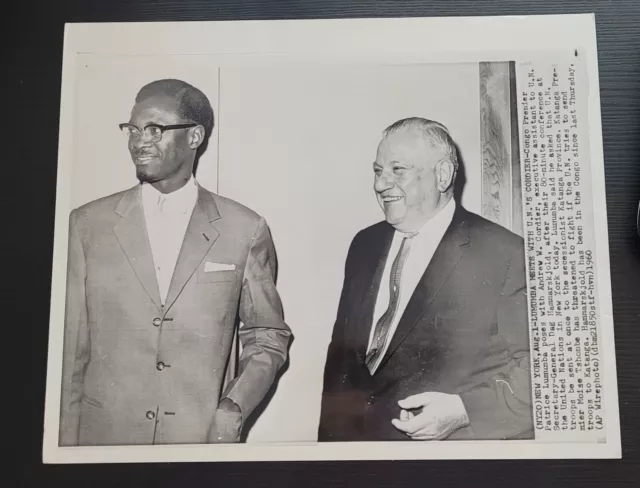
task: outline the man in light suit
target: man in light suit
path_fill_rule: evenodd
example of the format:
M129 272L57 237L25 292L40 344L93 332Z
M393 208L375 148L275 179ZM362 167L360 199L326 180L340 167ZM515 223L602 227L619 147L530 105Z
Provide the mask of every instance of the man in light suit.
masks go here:
M386 220L360 231L352 242L346 262L344 282L326 362L319 434L319 441L352 441L529 438L533 436L525 267L523 238L462 208L453 198L454 184L458 169L457 149L447 129L439 123L418 117L398 121L385 130L374 164L374 189Z
M276 256L266 221L249 208L201 188L193 175L194 164L214 126L213 111L204 93L180 80L160 80L147 85L138 92L129 122L121 124L140 184L127 190L91 202L71 212L70 226L60 438L60 445L103 445L238 442L246 419L267 394L287 358L291 332L285 321L275 284Z

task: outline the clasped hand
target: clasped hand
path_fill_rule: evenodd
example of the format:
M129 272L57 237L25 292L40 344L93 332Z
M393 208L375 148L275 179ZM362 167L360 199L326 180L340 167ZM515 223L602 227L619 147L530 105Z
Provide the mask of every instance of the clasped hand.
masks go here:
M411 396L397 402L401 409L400 419L392 419L393 426L408 435L412 440L441 440L447 438L455 431L462 427L468 425L469 421L466 410L460 396L456 395L437 392L427 392ZM417 414L410 411L420 409Z

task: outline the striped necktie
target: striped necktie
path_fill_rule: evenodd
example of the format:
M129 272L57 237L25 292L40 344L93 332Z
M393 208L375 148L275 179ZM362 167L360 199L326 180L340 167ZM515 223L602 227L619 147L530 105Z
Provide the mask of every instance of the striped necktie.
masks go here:
M389 331L397 311L400 294L402 271L405 263L410 251L411 239L417 234L406 234L402 241L400 248L392 265L390 273L389 287L390 297L388 307L376 324L373 339L369 350L365 359L365 363L371 374L374 374L378 360L384 349Z

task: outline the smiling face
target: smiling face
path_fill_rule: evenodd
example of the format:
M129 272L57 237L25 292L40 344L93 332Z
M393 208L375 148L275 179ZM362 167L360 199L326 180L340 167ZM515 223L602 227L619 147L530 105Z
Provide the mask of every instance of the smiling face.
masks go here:
M163 133L160 141L154 142L147 136L129 140L128 147L135 166L138 179L142 182L147 182L159 187L173 188L187 181L191 174L195 157L195 151L200 143L199 128L185 129L168 130ZM162 95L155 95L136 103L131 113L130 122L141 128L149 124L169 125L187 123L179 115L179 102L170 97Z
M376 159L374 163L374 188L379 203L385 215L386 221L399 231L406 232L418 231L433 215L449 201L451 194L449 189L453 178L453 164L448 160L443 160L439 150L432 147L419 129L413 128L405 128L392 132L384 137L378 147Z

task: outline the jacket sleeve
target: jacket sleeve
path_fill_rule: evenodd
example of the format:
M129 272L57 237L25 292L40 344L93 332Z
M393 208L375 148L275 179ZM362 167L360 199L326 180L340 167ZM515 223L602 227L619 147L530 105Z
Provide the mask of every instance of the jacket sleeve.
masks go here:
M251 243L245 269L239 307L239 316L242 323L238 333L242 351L239 361L237 376L229 382L222 395L222 399L227 398L237 405L241 412L243 423L264 398L275 381L277 373L287 360L289 345L292 338L291 330L284 321L281 301L275 286L276 268L276 255L271 235L265 221L261 218Z
M63 354L61 407L59 437L59 445L64 446L78 445L79 412L84 388L84 377L90 354L85 287L86 270L84 253L78 229L78 215L76 209L70 215L67 273Z
M505 368L485 382L459 395L465 406L474 438L487 439L533 438L533 429L528 314L524 259L524 247L519 247L512 257L498 302L497 317L498 332L506 345L509 361Z

